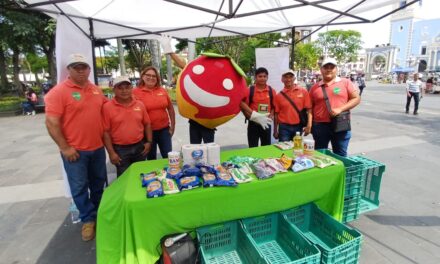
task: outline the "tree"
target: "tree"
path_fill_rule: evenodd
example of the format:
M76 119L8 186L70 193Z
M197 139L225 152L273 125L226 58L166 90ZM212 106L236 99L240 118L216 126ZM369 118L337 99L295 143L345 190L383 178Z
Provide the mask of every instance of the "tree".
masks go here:
M295 46L295 50L294 53L296 66L301 70L310 70L316 68L318 59L319 57L319 51L312 43L302 44L304 43L299 43Z
M48 71L48 62L46 58L40 54L34 53L28 53L25 58L27 62L29 68L28 70L34 73L37 84L40 84L40 81L37 73L46 72Z
M316 42L317 48L321 49L325 53L322 55L328 55L336 58L339 63L345 63L356 60L358 51L361 49L362 42L361 39L361 33L357 31L353 30L334 30L318 34L318 38Z
M126 61L129 66L133 71L137 71L141 72L146 66L151 64L151 58L149 54L149 40L140 40L124 39L122 41L125 46L125 48L128 52L127 60Z

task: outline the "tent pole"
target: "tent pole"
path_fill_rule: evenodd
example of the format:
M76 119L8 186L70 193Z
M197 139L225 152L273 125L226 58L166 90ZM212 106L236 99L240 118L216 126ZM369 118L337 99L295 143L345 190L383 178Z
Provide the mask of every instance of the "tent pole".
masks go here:
M96 64L95 44L95 39L94 32L93 21L90 17L89 20L89 24L90 36L92 52L92 63L93 67L94 79L95 85L98 85L98 80Z
M295 43L295 27L292 27L291 32L292 36L291 43L292 48L291 49L290 67L293 71L294 69L294 63L295 55L294 57Z

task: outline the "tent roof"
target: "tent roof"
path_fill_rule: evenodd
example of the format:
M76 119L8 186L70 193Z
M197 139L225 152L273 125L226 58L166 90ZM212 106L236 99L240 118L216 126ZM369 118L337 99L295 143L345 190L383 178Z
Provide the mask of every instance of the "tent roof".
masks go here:
M52 1L38 0L26 0L27 8L38 10L55 17L61 14L66 15L86 34L90 36L90 20L93 24L93 34L96 39L120 38L154 38L162 32L177 38L196 38L214 36L247 35L253 35L262 33L290 31L292 27L312 27L330 25L372 23L398 10L401 0L254 0L75 0L56 0ZM408 1L407 5L413 4L419 0Z

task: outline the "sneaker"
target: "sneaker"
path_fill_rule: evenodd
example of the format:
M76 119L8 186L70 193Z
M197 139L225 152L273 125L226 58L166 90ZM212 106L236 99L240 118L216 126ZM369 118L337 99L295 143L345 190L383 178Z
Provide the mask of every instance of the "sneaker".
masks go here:
M418 113L416 112L412 113L415 115L418 115Z
M408 114L409 114L409 111L407 109L405 113Z
M32 110L32 115L35 115L36 114L35 109L33 112Z
M96 225L94 221L90 221L92 222L87 222L83 224L81 233L82 235L82 240L85 241L89 241L94 239L95 237L95 225Z

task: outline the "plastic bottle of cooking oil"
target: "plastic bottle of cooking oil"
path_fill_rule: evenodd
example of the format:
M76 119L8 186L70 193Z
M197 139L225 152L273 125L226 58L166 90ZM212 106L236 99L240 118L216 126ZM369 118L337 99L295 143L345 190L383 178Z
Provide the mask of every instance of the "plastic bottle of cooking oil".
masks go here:
M293 147L293 154L296 156L303 155L303 140L301 134L300 136L300 132L296 132L296 134L293 139L294 146Z

